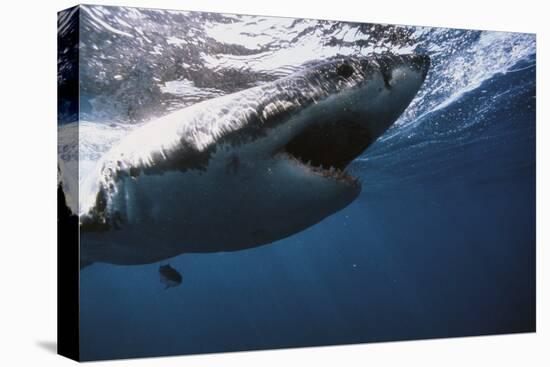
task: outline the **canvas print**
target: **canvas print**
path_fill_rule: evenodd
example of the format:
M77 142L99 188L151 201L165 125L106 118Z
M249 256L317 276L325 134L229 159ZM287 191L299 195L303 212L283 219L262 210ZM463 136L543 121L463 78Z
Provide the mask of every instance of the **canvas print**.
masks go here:
M81 5L58 13L58 99L59 353L78 360L95 360L530 332L535 331L535 173L536 39L534 34L169 10Z

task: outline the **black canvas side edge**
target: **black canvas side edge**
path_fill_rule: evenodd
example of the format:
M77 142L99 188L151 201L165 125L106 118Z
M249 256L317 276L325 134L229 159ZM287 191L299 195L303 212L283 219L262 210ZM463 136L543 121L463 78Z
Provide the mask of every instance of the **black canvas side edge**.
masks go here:
M67 200L63 186L63 181L59 179L57 192L58 208L58 217L57 228L58 232L57 251L57 353L74 360L80 360L79 329L79 226L77 213L73 213L67 204ZM58 17L58 126L69 123L78 123L79 115L79 39L80 15L79 5L59 12ZM75 164L76 169L63 173L67 175L75 175L74 179L78 182L78 164ZM66 153L60 145L58 149L58 160ZM78 131L74 136L76 146L78 147ZM70 193L78 199L78 188L77 191ZM58 165L58 175L60 169Z

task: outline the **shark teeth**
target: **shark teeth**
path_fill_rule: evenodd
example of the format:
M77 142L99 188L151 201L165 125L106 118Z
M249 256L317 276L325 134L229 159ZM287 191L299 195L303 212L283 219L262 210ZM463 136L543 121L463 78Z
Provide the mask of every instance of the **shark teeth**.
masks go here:
M284 152L283 155L288 159L304 167L313 173L329 178L345 182L355 187L360 187L360 181L356 178L350 175L344 170L333 166L325 167L321 164L316 166L312 164L311 159L306 162L300 158Z

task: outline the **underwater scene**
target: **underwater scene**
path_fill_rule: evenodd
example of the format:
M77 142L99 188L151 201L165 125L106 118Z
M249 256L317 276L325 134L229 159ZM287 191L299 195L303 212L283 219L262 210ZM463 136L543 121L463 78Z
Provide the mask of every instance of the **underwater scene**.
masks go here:
M85 360L174 355L527 332L535 332L535 186L536 36L531 34L165 10L83 5L59 14L58 33L78 37L78 58L68 49L59 49L59 135L60 179L69 209L78 216L80 225L80 355ZM69 85L78 85L78 105L62 94Z

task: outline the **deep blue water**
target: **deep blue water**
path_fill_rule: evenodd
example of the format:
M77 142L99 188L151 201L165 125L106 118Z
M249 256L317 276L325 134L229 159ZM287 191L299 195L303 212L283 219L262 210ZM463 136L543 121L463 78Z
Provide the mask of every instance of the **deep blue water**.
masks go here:
M417 35L416 48L431 53L433 66L422 92L394 127L352 164L349 171L362 179L363 193L350 206L305 231L266 246L230 253L180 255L168 262L183 275L182 285L165 290L159 279L158 264L135 266L93 265L81 271L81 354L83 359L100 359L397 340L535 331L535 67L534 36L501 40L500 56L481 32L448 30L442 33L431 29ZM528 51L518 56L516 50L527 44ZM458 65L453 74L447 72L451 65ZM466 76L455 74L462 69ZM94 116L88 111L87 120Z

